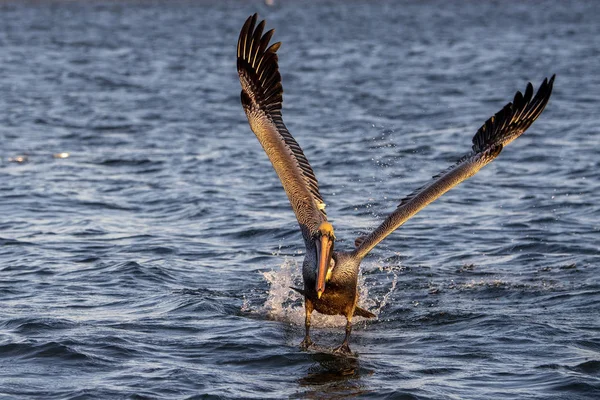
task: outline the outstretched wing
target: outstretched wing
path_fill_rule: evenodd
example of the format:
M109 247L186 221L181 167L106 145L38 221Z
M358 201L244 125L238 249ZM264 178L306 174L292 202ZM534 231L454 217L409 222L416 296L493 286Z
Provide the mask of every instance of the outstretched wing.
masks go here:
M319 192L318 183L314 173L300 146L288 131L283 121L281 111L283 93L278 65L278 57L276 53L280 46L280 42L268 46L274 31L270 30L263 35L265 21L260 22L256 27L257 13L247 19L240 33L237 49L237 67L242 88L241 101L251 127L269 158L285 189L306 241L316 232L321 222L326 221L325 205Z
M545 78L534 98L532 83L528 84L524 95L520 92L516 93L514 100L485 122L474 136L473 141L472 151L463 157L455 164L441 173L433 177L433 180L415 191L401 201L397 209L386 218L381 225L368 235L357 239L354 255L362 259L367 254L382 240L422 209L452 188L473 175L486 165L496 158L504 147L526 131L542 112L547 104L551 94L555 75L549 81Z

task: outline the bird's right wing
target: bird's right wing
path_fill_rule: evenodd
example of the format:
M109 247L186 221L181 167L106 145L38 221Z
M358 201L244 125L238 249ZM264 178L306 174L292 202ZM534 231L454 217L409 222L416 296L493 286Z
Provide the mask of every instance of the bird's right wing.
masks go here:
M551 94L555 75L549 81L545 79L534 98L532 83L528 84L524 95L520 92L516 93L514 100L493 116L479 129L473 139L472 152L460 159L457 163L441 173L433 177L433 180L415 191L401 201L398 207L369 235L360 237L356 241L356 248L353 253L355 257L362 259L382 240L422 209L452 188L476 173L484 166L496 158L504 147L526 131L542 112L547 104Z
M283 121L281 112L282 102L282 92L281 78L278 68L278 58L276 52L280 46L279 42L268 46L274 31L270 30L263 35L265 21L260 22L256 27L257 13L248 18L240 33L237 49L237 67L242 88L241 101L251 127L269 158L285 189L302 231L306 243L317 230L320 224L327 220L325 212L325 204L319 192L318 183L314 173L300 146L288 131Z

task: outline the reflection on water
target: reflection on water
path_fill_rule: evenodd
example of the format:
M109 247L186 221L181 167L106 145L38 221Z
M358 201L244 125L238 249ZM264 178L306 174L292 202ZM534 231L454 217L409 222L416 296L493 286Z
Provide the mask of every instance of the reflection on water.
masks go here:
M311 358L315 363L308 368L308 373L297 381L300 386L310 388L303 392L303 397L319 399L321 398L334 399L350 398L355 396L368 394L369 390L365 386L365 382L360 379L362 375L368 375L373 372L366 370L361 370L359 358L341 356L319 352L311 354Z

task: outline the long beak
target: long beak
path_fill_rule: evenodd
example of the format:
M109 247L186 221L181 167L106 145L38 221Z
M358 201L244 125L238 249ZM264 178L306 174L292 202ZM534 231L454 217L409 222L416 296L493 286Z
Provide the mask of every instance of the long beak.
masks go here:
M319 263L318 265L316 286L317 296L320 299L325 288L326 275L329 267L332 254L331 249L331 242L330 238L326 235L322 235L319 242L317 242L317 255Z

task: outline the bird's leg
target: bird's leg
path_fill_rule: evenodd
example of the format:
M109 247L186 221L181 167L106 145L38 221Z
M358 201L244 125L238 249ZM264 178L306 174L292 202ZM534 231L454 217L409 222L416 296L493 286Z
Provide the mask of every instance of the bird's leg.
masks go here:
M345 336L344 340L341 345L333 350L334 353L339 353L348 355L352 354L352 353L349 347L349 338L351 333L352 327L352 322L351 324L352 316L352 315L348 316L347 317L347 321L345 331Z
M305 328L306 332L303 340L299 346L303 349L308 349L313 343L310 337L309 333L311 321L311 315L313 311L313 304L311 300L305 297Z

